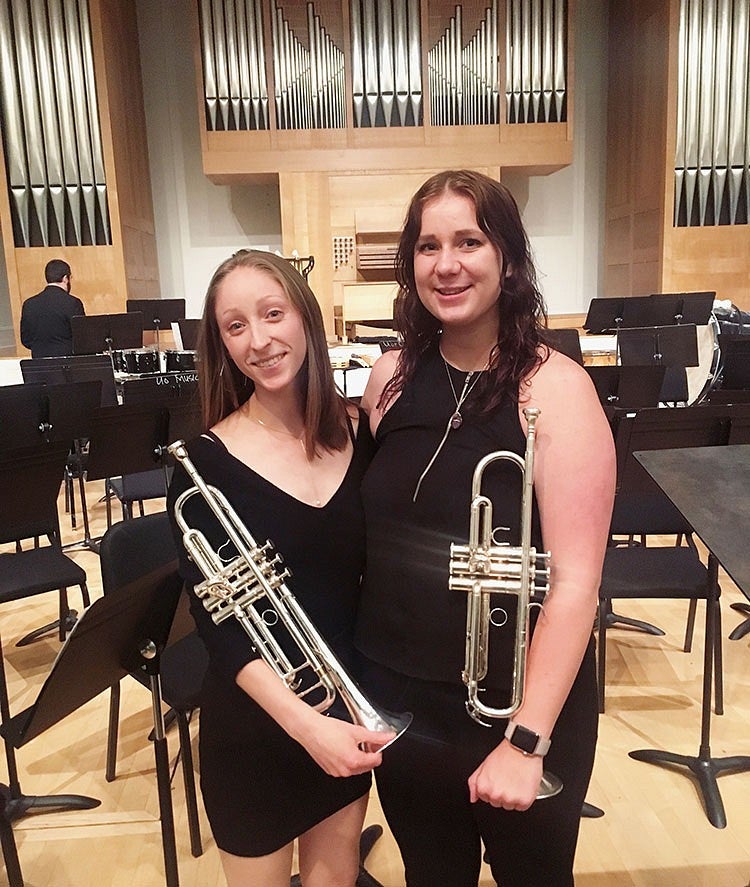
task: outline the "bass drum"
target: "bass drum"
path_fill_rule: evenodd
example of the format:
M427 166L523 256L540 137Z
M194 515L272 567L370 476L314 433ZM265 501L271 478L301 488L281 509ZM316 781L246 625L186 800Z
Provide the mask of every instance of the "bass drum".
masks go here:
M699 364L695 367L686 367L688 394L688 405L700 403L706 400L711 392L717 388L720 383L722 368L722 357L719 342L720 325L714 313L711 313L708 324L696 326Z

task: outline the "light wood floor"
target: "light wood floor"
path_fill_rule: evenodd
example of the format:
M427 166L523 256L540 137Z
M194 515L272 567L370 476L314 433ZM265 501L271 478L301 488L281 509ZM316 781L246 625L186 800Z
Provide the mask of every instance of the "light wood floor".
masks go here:
M608 641L607 713L601 717L597 761L588 800L606 811L602 819L583 819L576 865L578 887L704 887L746 887L750 882L750 773L724 775L718 782L728 815L728 828L719 831L709 824L693 781L683 773L632 761L626 752L638 748L659 748L691 755L699 751L702 662L701 611L692 654L681 652L687 604L658 601L645 606L630 602L617 610L659 624L667 633L663 639L623 630L610 630ZM164 883L153 756L146 738L151 726L148 693L129 678L124 682L117 780L109 785L104 779L108 693L100 696L16 752L24 794L76 793L100 798L102 806L90 811L29 816L16 822L14 828L24 877L29 887L94 887L156 887ZM49 594L3 607L1 625L12 712L19 712L34 701L60 646L54 637L20 649L13 645L25 632L55 617L57 595ZM725 638L740 619L728 603L745 600L724 576L723 586L725 714L712 720L712 753L716 756L750 754L750 636L733 643ZM181 885L185 887L210 887L223 884L217 853L202 813L205 852L198 860L190 857L181 778L178 770L173 788ZM405 882L396 846L387 829L368 858L368 871L386 887L398 887ZM101 593L98 557L87 550L71 554L86 569L93 597ZM100 533L105 525L100 483L89 484L93 530ZM367 822L385 824L376 795L372 796ZM80 531L71 532L68 515L60 516L66 542L82 537ZM178 747L176 735L169 735L171 753ZM494 883L485 868L481 885ZM163 503L152 503L148 510L163 509ZM73 605L79 605L76 592L70 593ZM2 763L0 781L8 778Z

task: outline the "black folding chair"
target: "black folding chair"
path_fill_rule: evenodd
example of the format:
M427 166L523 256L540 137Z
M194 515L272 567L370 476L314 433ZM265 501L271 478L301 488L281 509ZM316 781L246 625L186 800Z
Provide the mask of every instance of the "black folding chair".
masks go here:
M0 555L0 604L56 590L59 596L59 620L37 629L21 640L19 644L29 643L57 628L62 641L78 615L68 607L67 588L79 585L84 606L90 603L85 571L63 552L60 540L57 500L68 452L66 445L41 443L35 446L0 452L0 544L14 543L17 550ZM22 543L34 539L34 547L23 549ZM38 544L45 536L49 541L48 545Z
M612 614L612 601L620 599L688 599L690 603L684 648L690 650L697 600L707 600L709 590L708 575L692 539L692 528L632 455L643 450L722 445L728 442L730 422L726 410L702 406L679 409L646 409L616 416L615 432L618 470L617 489L610 532L612 540L605 557L599 595L598 634L599 711L604 711L607 630L619 622L655 634L664 634L661 630L639 621ZM721 674L721 645L719 641L714 652L716 660L716 711L722 709ZM649 535L676 535L675 546L650 546L646 544ZM614 540L619 536L628 537L623 544Z

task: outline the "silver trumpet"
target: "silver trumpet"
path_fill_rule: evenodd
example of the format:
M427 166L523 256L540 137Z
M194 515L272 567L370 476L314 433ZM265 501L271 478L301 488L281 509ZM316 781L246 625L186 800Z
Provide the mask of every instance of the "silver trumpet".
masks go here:
M465 662L462 678L467 690L466 708L471 717L483 726L491 726L485 719L510 718L521 706L524 694L530 611L533 606L539 607L549 588L549 553L537 551L531 544L534 451L537 420L540 410L527 407L524 411L528 426L525 458L511 451L498 451L487 454L477 464L473 473L469 545L451 544L449 589L468 593ZM511 697L506 708L496 708L484 704L479 696L484 690L480 685L488 670L489 637L490 627L502 627L509 619L504 609L491 607L494 593L516 595L516 626ZM523 485L521 516L521 544L518 548L496 542L492 525L493 513L491 500L481 492L484 471L492 462L508 460L522 471ZM562 781L545 770L537 798L553 797L562 790Z
M193 589L217 625L230 617L237 619L264 660L289 688L318 711L325 712L339 694L354 723L375 732L395 732L395 738L379 748L383 750L406 730L412 719L412 713L394 714L379 710L372 705L346 671L284 582L289 575L288 569L281 569L282 559L269 541L259 547L220 489L206 484L189 458L184 442L180 440L170 445L167 449L183 467L194 484L177 497L174 509L176 522L183 534L183 547L206 579ZM185 504L194 495L202 496L238 554L226 561L211 547L202 531L189 527L183 515ZM296 652L288 654L271 629L280 624ZM310 694L322 696L315 702ZM291 657L299 660L293 665Z

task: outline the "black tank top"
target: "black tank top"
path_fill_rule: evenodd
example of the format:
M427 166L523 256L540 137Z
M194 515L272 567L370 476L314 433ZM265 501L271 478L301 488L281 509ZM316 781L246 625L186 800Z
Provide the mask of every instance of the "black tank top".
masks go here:
M527 445L516 405L509 400L488 416L475 417L464 407L462 427L450 431L440 453L421 484L416 502L413 498L417 482L439 444L455 405L446 367L437 347L426 355L416 373L380 423L376 437L380 446L364 478L362 491L367 533L367 562L356 631L356 645L368 657L396 671L421 679L460 683L465 654L466 594L448 589L450 543L466 543L469 535L472 476L479 458L495 450L509 450L523 457ZM496 533L496 540L519 544L522 485L522 472L508 460L493 463L484 474L481 491L493 501L493 527L508 528ZM510 616L506 626L491 630L488 687L507 688L511 682L516 596L496 595L492 606L502 606ZM460 395L466 375L451 368L454 390ZM532 542L540 548L537 510L534 502Z

